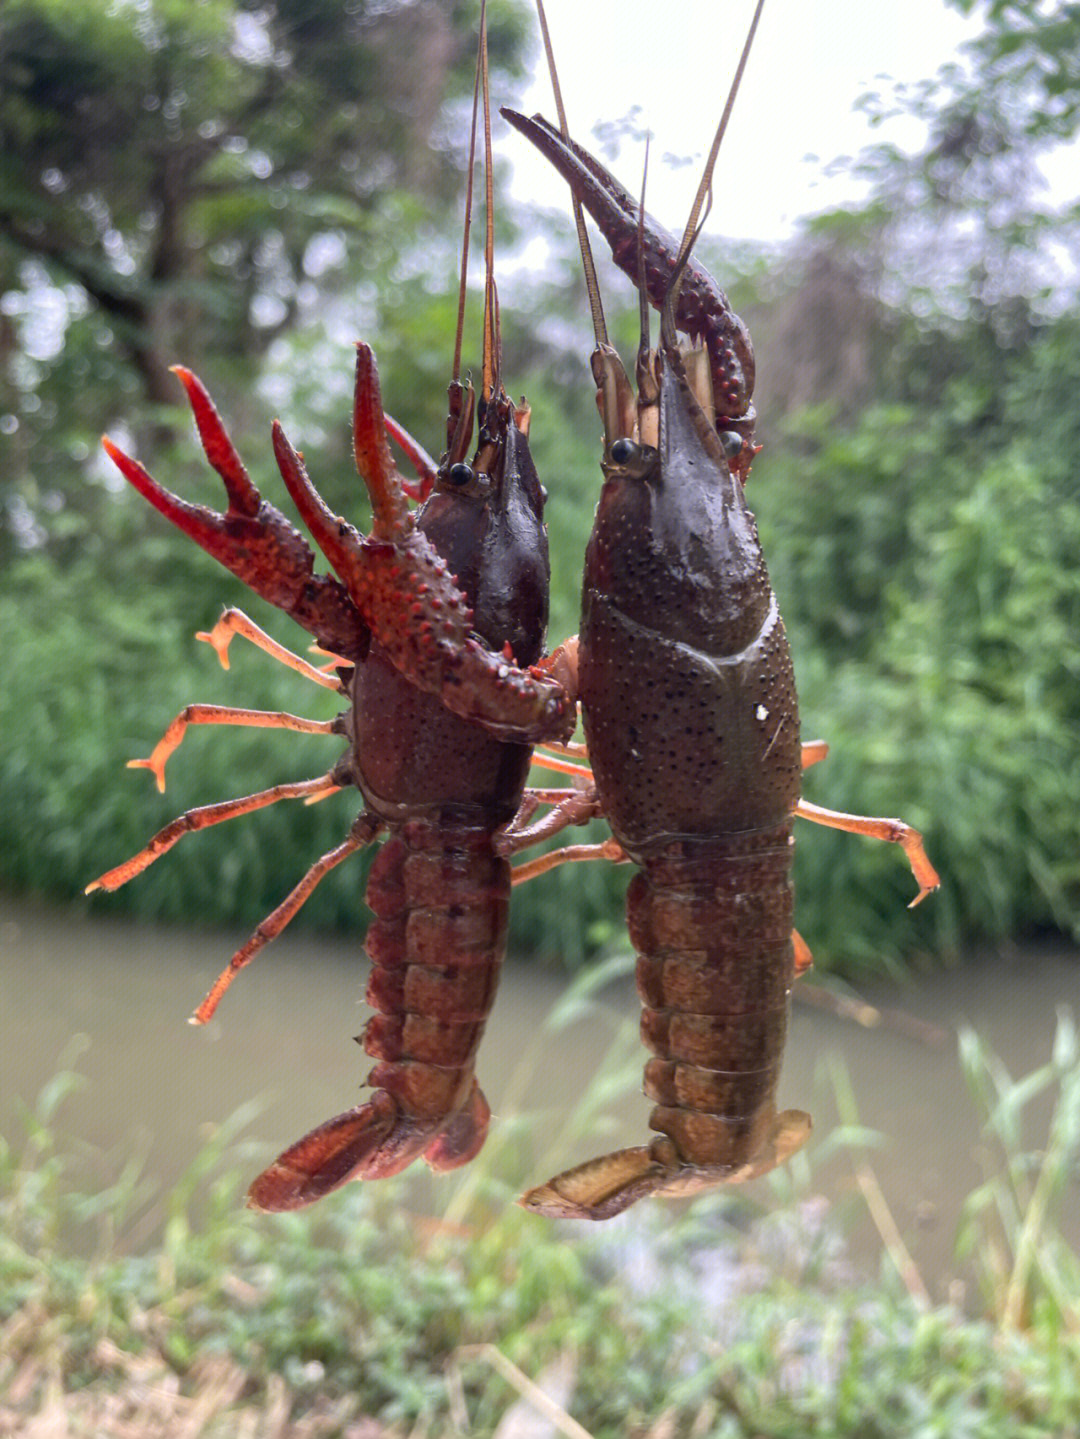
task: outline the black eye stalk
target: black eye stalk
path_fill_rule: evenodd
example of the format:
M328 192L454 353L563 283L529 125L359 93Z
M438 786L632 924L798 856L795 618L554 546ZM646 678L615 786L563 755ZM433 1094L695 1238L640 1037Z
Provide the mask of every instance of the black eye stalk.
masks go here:
M492 490L493 484L491 477L465 461L459 461L439 471L438 482L444 492L454 493L470 498L486 498Z
M743 438L738 432L730 430L720 432L719 439L726 459L730 463L736 459L742 450L744 442Z
M656 466L658 454L654 447L639 444L629 437L621 437L612 443L608 452L608 467L625 474L631 478L645 478Z

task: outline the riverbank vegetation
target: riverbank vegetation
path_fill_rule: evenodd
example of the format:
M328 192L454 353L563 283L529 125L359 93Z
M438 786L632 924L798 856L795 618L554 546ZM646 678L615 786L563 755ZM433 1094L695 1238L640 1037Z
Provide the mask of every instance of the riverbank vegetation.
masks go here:
M803 1156L773 1178L761 1200L737 1193L679 1206L656 1204L603 1227L554 1225L517 1210L506 1180L506 1137L453 1181L440 1217L409 1215L404 1181L352 1187L309 1214L259 1217L242 1208L243 1110L219 1129L171 1193L155 1194L132 1163L117 1168L63 1141L63 1101L79 1076L62 1071L23 1115L19 1137L0 1143L0 1433L21 1433L31 1420L63 1422L59 1432L159 1435L401 1436L493 1433L515 1405L572 1437L690 1435L908 1439L976 1435L1066 1439L1080 1424L1080 1258L1058 1227L1080 1152L1080 1057L1073 1021L1062 1014L1050 1062L1015 1080L972 1034L961 1039L965 1070L984 1133L988 1175L966 1204L957 1246L966 1277L940 1302L915 1270L873 1180L873 1143L847 1097L845 1125L816 1145L817 1155L846 1153L882 1236L882 1272L872 1282L851 1267L835 1218L815 1198L812 1162ZM1039 1098L1050 1101L1046 1134L1031 1135L1027 1111Z
M538 1220L513 1206L504 1138L447 1185L446 1209L436 1219L410 1216L406 1182L351 1187L308 1214L258 1217L241 1207L244 1112L221 1127L170 1194L154 1194L137 1170L70 1150L63 1138L63 1102L78 1076L61 1072L24 1115L19 1136L0 1145L0 1433L33 1433L32 1420L64 1433L331 1436L343 1437L515 1433L527 1414L576 1439L682 1434L797 1439L810 1432L831 1439L952 1439L959 1434L1065 1439L1080 1427L1080 1257L1059 1230L1080 1151L1080 1056L1073 1022L1062 1014L1051 1060L1035 1073L1013 1079L972 1034L963 1038L964 1066L984 1127L987 1179L968 1199L957 1245L968 1279L936 1297L914 1269L873 1180L872 1144L849 1101L845 1125L814 1148L847 1154L882 1235L881 1275L871 1280L852 1269L835 1216L816 1199L811 1161L801 1155L755 1198L737 1192L684 1205L656 1204L594 1229ZM1051 1100L1046 1134L1028 1133L1028 1107L1040 1097Z

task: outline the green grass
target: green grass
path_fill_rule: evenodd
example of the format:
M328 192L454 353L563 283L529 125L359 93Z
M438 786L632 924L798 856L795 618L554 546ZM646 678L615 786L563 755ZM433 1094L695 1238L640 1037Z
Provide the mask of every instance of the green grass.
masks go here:
M504 1181L507 1153L497 1145L449 1186L442 1218L418 1221L405 1210L407 1184L355 1186L306 1214L273 1217L244 1210L238 1173L254 1162L243 1150L244 1111L220 1129L172 1192L154 1196L133 1163L97 1186L76 1179L86 1164L60 1141L63 1101L79 1077L61 1072L22 1117L20 1137L0 1146L0 1433L28 1432L32 1419L62 1413L74 1434L491 1435L512 1405L546 1403L562 1433L603 1437L679 1435L928 1439L967 1436L1067 1439L1080 1430L1080 1263L1054 1221L1075 1188L1080 1144L1080 1089L1075 1028L1062 1016L1051 1062L1018 1081L971 1035L962 1041L966 1068L985 1122L987 1180L968 1200L960 1240L983 1282L980 1314L930 1304L886 1230L881 1281L855 1276L840 1236L814 1196L813 1164L840 1148L868 1174L865 1133L841 1093L845 1125L760 1188L771 1209L748 1193L721 1194L681 1208L653 1206L608 1226L577 1228L538 1220L516 1208ZM1035 1146L1024 1135L1024 1107L1049 1090L1055 1101L1048 1129ZM161 1238L148 1252L132 1243L151 1215ZM621 1084L625 1059L616 1045L602 1085Z

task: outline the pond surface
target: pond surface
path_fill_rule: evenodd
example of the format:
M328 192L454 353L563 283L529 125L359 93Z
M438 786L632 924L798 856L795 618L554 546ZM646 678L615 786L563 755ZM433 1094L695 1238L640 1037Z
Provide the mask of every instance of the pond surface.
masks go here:
M184 931L0 901L0 1133L19 1143L18 1106L30 1104L62 1063L83 1075L84 1086L64 1104L59 1123L66 1142L103 1152L95 1162L114 1175L132 1154L145 1155L147 1175L167 1186L181 1174L216 1126L249 1100L263 1105L243 1132L258 1148L250 1172L316 1123L353 1105L370 1061L349 1041L363 1029L366 962L359 943L298 932L282 936L238 979L211 1024L199 1030L184 1021L246 933ZM884 986L863 996L941 1031L936 1044L901 1021L870 1029L828 1010L796 1002L779 1097L782 1106L809 1108L816 1122L809 1148L813 1192L851 1210L853 1253L873 1272L881 1249L847 1156L819 1157L839 1115L829 1064L840 1061L850 1077L860 1121L883 1136L869 1160L888 1207L934 1297L943 1297L956 1268L951 1254L961 1204L998 1155L982 1134L957 1062L956 1030L963 1023L976 1027L1015 1078L1048 1060L1060 1004L1080 1018L1080 953L1058 944L1033 951L988 954L960 969L937 973L906 992ZM556 1033L546 1023L572 982L548 970L510 961L480 1056L479 1074L495 1115L487 1153L493 1173L516 1187L616 1146L646 1142L648 1105L639 1092L638 1003L629 977L607 985L594 1005ZM401 1202L442 1215L448 1181L406 1181ZM598 1106L588 1091L600 1070L626 1077ZM1047 1105L1034 1104L1026 1140L1035 1149L1045 1137ZM1080 1199L1066 1218L1080 1246ZM766 1180L749 1187L768 1202ZM593 1109L605 1126L598 1136Z

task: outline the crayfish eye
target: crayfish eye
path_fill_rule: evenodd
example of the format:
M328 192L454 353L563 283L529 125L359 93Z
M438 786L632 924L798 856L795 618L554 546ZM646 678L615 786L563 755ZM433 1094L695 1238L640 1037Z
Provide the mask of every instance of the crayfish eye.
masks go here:
M610 447L610 457L612 462L621 466L629 464L638 453L639 447L633 440L627 437L623 437L616 440Z
M447 478L451 484L460 487L467 485L474 479L474 473L472 467L464 461L459 461L451 466L447 474Z
M744 443L743 438L738 432L728 430L720 433L719 438L725 457L729 462L735 459L741 451Z

